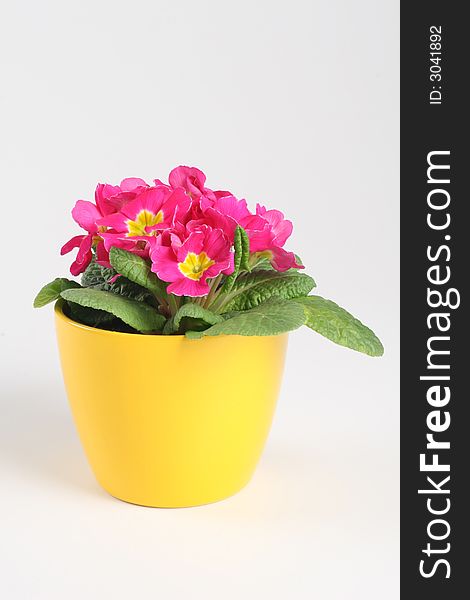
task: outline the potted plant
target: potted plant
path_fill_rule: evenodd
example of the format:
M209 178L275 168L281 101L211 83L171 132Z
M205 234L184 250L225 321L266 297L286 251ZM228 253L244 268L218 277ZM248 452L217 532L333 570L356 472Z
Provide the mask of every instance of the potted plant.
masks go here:
M71 215L86 233L74 237L63 246L61 254L79 249L69 271L82 281L58 278L42 288L33 304L38 308L54 300L57 335L65 383L74 418L86 454L99 483L114 497L145 506L180 507L209 503L234 494L249 481L268 435L281 379L288 332L305 325L337 343L372 356L381 356L384 347L372 331L335 303L310 293L316 285L297 256L283 248L293 228L281 212L257 205L254 212L228 191L213 191L205 186L205 175L197 168L180 166L171 171L168 185L157 179L151 186L139 178L124 179L119 186L98 184L94 202L77 200Z

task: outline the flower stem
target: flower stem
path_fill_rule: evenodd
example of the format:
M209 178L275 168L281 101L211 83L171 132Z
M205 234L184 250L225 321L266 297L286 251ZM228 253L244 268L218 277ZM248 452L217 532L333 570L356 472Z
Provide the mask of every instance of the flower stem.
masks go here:
M220 282L223 276L224 275L220 274L218 276L211 281L210 288L211 288L209 293L207 296L203 305L206 308L210 307L211 304L216 297L217 295L217 289Z
M169 293L168 298L168 303L170 310L171 315L174 316L176 313L179 307L179 297L177 300L177 297Z

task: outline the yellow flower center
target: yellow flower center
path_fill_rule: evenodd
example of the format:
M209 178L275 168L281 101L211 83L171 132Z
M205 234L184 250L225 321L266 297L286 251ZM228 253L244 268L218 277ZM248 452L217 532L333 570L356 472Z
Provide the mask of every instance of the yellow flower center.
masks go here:
M104 239L99 235L95 234L92 239L93 240L93 244L95 245L102 241ZM102 233L107 231L107 227L105 226L99 226L98 229L98 233Z
M202 277L205 271L215 264L215 261L209 258L205 252L201 252L199 255L192 252L188 252L184 262L178 263L178 267L185 277L197 281Z
M264 258L270 260L273 258L273 254L272 251L268 250L264 250L266 251L261 251L256 253L256 256L261 259L262 258Z
M153 226L163 221L163 215L162 211L158 211L157 215L146 209L144 209L139 212L134 220L128 220L127 222L128 230L127 237L136 236L147 236L152 234L146 231L146 227Z

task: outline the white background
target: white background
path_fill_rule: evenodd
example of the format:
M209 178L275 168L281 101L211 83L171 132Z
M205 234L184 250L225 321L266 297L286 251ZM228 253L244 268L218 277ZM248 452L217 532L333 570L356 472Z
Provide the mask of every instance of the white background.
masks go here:
M1 99L1 265L0 562L0 596L7 599L207 599L274 598L358 600L398 599L398 1L357 0L223 1L30 1L2 3L0 22ZM69 413L60 375L50 307L33 312L32 299L41 285L59 275L66 276L71 259L57 254L62 243L79 232L69 213L77 198L92 199L96 181L116 183L125 176L164 177L177 164L197 165L207 173L209 187L229 189L253 204L258 201L283 210L296 226L289 248L299 253L318 284L318 292L339 302L376 330L387 348L383 359L372 359L333 345L307 329L292 333L285 377L276 417L263 459L250 485L235 497L215 505L185 510L144 509L116 501L98 488L85 461Z

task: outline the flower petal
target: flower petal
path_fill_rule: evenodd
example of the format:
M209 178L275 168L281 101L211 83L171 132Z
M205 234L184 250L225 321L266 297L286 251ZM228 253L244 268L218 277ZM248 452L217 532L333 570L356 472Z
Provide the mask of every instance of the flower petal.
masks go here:
M144 188L148 187L148 185L143 179L139 178L126 178L121 181L120 188L123 191L132 192L141 187Z
M234 195L222 197L216 200L214 204L215 209L224 215L232 217L237 223L240 223L242 219L251 216L251 214L247 206L246 199L238 200Z
M179 166L172 170L169 175L169 182L172 188L180 187L184 189L188 192L196 196L200 196L204 190L204 185L206 178L205 174L200 170L195 167Z
M78 251L76 259L77 262L80 263L84 262L86 256L91 250L93 242L93 235L88 235L83 238Z
M201 279L202 280L197 281L189 279L183 277L183 278L173 282L168 286L167 290L168 292L178 296L182 296L199 297L207 295L209 293L210 289L209 285Z
M71 250L80 246L84 237L87 237L84 235L80 235L72 237L68 242L67 242L63 245L60 251L60 255L64 255L70 252Z
M82 240L77 254L76 260L72 264L70 268L70 272L75 276L85 271L92 259L92 253L91 249L93 241L93 235L88 235L86 236L82 236Z
M99 241L96 247L96 261L98 264L107 268L112 268L109 260L109 252L105 249L104 241Z
M177 250L177 258L178 262L184 262L184 261L189 251L197 255L201 253L204 247L204 240L205 236L203 231L196 231L191 233L181 246Z
M141 192L122 209L122 213L133 221L142 210L146 210L155 215L158 213L161 208L163 203L170 194L170 191L162 186L158 186L156 187L148 188Z
M70 267L70 271L73 276L77 276L85 271L91 261L93 256L91 250L83 256L83 262L74 261Z
M118 186L114 186L107 184L98 184L98 185L95 191L95 202L102 215L109 215L119 211L131 200L135 197L136 192L124 191ZM137 188L137 191L141 189L143 188Z
M155 245L150 249L150 255L152 262L151 270L157 274L160 279L167 282L171 282L178 278L181 278L182 274L179 270L174 251L170 247Z
M271 249L272 255L271 263L275 270L283 272L291 268L303 269L305 267L297 262L294 252L289 252L283 249L284 248L275 247Z
M273 245L282 247L285 243L292 233L293 229L292 223L284 218L284 214L280 211L276 210L267 210L262 206L258 204L257 207L257 215L261 216L269 224L272 234Z
M235 230L237 226L237 221L230 216L223 214L214 208L210 207L204 212L204 218L199 220L201 224L205 222L215 229L222 230L229 240L233 243L234 236Z
M212 229L206 234L204 245L204 250L211 259L216 260L227 260L230 249L230 245L227 238L221 229Z
M190 211L192 204L192 200L187 196L183 190L179 188L171 192L171 194L166 197L161 209L163 213L163 221L160 225L163 227L167 227L174 224L176 222L184 222L189 211Z
M129 238L124 235L126 234L120 233L107 232L99 234L103 239L104 247L107 252L114 246L133 252L141 256L148 256L148 249L145 247L143 248L137 243L143 240L138 237L133 237ZM143 239L147 242L147 237Z
M101 227L103 226L112 228L118 232L122 233L128 231L127 221L130 219L123 214L118 212L119 213L109 214L97 220L97 225Z
M72 210L72 216L77 223L84 229L90 233L97 233L97 228L96 222L102 216L98 208L91 202L83 200L78 200Z

